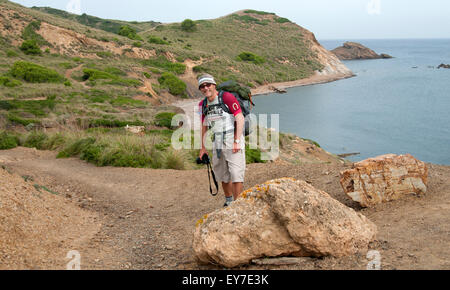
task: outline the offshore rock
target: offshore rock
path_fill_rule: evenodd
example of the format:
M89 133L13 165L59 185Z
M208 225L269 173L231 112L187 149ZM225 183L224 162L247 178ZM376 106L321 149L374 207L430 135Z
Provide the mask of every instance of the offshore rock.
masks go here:
M415 193L416 194L425 194L427 190L427 183L428 169L425 163L416 159L409 154L403 155L388 154L368 159L354 164L352 169L341 172L340 177L340 182L343 189L348 196L364 207L370 207L380 203L398 199L407 194Z
M385 54L378 55L377 53L370 49L358 43L354 42L345 42L342 46L330 51L333 53L341 60L367 59L375 59L388 58L392 58L392 56Z
M207 263L218 264L229 268L249 263L254 259L265 257L292 256L312 256L316 257L329 256L339 257L353 254L367 249L368 243L374 239L376 234L376 226L363 215L344 205L332 198L326 193L315 188L304 181L286 178L269 181L243 192L240 197L227 208L218 210L204 217L198 221L194 232L193 249L199 261Z

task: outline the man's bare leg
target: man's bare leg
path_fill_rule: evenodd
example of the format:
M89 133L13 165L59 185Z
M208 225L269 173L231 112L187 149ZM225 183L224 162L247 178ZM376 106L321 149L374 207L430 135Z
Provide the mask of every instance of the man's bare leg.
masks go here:
M241 182L237 183L233 183L232 185L233 189L233 194L234 200L238 200L237 199L242 192L243 190L243 183Z
M225 194L225 197L229 197L233 196L233 183L229 182L231 183L226 183L222 182L222 186Z

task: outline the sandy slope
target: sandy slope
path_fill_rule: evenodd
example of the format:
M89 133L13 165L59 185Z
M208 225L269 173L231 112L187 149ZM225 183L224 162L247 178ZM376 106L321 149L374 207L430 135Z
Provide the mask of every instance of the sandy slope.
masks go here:
M23 148L0 152L0 163L19 175L31 175L37 183L47 186L73 204L77 204L98 216L97 222L102 225L95 236L77 247L82 257L82 268L111 269L208 269L214 266L197 265L191 247L192 235L197 218L222 207L223 200L222 196L214 198L209 196L206 170L184 171L97 167L76 159L55 159L55 153ZM428 194L421 198L412 196L371 209L361 209L344 195L339 183L338 172L349 165L304 163L297 165L276 162L268 164L255 164L248 166L245 188L273 178L289 176L306 180L347 205L359 210L376 224L379 230L378 241L372 244L371 248L380 251L383 269L450 269L449 231L450 217L450 167L430 164L430 181ZM364 254L345 258L308 259L298 266L289 266L290 269L365 269L368 261ZM273 266L252 266L243 268L284 268ZM46 267L38 263L34 267Z

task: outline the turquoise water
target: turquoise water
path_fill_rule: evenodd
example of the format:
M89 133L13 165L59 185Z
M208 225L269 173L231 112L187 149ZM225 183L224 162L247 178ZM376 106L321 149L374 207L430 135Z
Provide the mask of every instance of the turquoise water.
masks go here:
M288 93L255 96L255 113L280 114L280 131L293 133L304 138L315 140L327 151L337 154L360 152L360 155L349 157L353 162L388 153L402 154L409 153L422 161L450 165L450 69L436 69L440 63L450 64L450 39L438 40L348 40L358 42L380 53L386 53L396 57L392 59L344 61L345 65L358 76L330 83L288 89ZM327 50L342 45L343 41L329 40L320 42Z

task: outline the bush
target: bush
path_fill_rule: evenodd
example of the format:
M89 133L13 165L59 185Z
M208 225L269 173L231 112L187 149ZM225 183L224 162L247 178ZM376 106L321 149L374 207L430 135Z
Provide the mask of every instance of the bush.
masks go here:
M150 36L148 40L148 42L154 44L169 45L169 43L158 37L152 36Z
M0 85L3 85L7 87L13 87L20 86L22 83L20 81L12 79L8 77L2 76L4 77L0 77Z
M275 18L275 22L279 23L283 24L281 23L286 23L291 22L289 19L280 17L276 17L278 18Z
M42 53L39 46L35 40L25 40L20 47L20 51L21 49L25 54L30 55L41 55Z
M258 149L250 149L248 145L247 144L245 150L246 150L245 154L246 158L246 162L247 164L256 163L266 163L266 161L265 160L261 160L261 151Z
M138 41L137 41L133 43L133 46L136 47L141 48L142 47L142 43Z
M27 119L22 118L12 113L9 113L7 117L9 121L14 123L24 125L22 126L27 126L31 124L40 124L40 122L39 120Z
M68 80L64 82L64 85L68 87L72 86L71 82Z
M161 84L162 88L167 88L172 95L184 96L187 88L186 84L175 76L174 74L170 73L164 73L158 78L158 82Z
M252 10L245 10L244 13L251 14L266 15L275 15L275 13L271 13L262 11Z
M113 53L112 53L108 51L99 51L101 52L97 52L96 55L102 58L112 58L114 56Z
M46 68L36 64L23 61L19 61L14 63L13 67L11 68L10 73L13 77L22 79L28 82L35 83L63 83L66 79L60 75L55 71L51 69Z
M40 29L41 23L40 21L31 21L25 28L22 33L22 39L26 40L31 40L35 41L38 45L50 45L42 36L35 32Z
M41 150L46 149L45 147L45 143L48 139L48 136L45 134L41 132L35 132L31 133L27 136L23 145L24 147L35 148Z
M89 80L94 81L100 79L114 79L115 77L115 76L109 73L102 71L94 69L83 69L83 73L84 73L82 77L83 81Z
M14 148L18 146L19 142L19 140L17 136L10 134L5 131L4 131L0 133L0 150L5 150Z
M265 62L265 59L262 57L250 52L242 52L242 53L238 55L237 59L241 61L245 61L252 62L255 64L261 64Z
M7 56L10 57L17 57L18 55L18 53L16 51L12 50L8 50L7 52Z
M119 31L118 34L129 38L133 40L141 40L142 42L142 39L133 28L127 25L123 26L122 26Z
M71 144L66 147L65 149L58 153L57 158L66 158L79 155L82 152L87 149L90 145L95 143L96 139L92 137L82 139L78 140Z
M167 60L164 56L160 56L160 57L152 59L149 59L142 61L143 65L150 66L151 66L164 69L170 72L174 72L176 74L182 74L184 73L186 69L186 65L182 63L173 63ZM152 72L156 73L160 72L156 72L152 70Z
M163 113L159 113L155 116L155 120L154 122L156 126L169 128L169 130L172 126L171 125L172 118L176 115L176 113L170 112L161 112Z
M193 32L196 31L196 24L193 20L189 19L185 19L181 24L181 30L189 32Z

